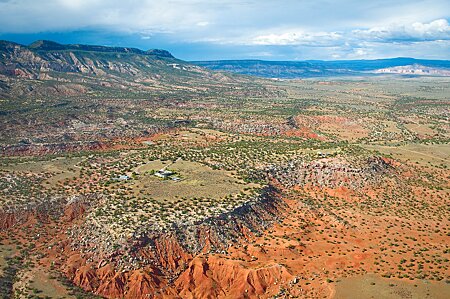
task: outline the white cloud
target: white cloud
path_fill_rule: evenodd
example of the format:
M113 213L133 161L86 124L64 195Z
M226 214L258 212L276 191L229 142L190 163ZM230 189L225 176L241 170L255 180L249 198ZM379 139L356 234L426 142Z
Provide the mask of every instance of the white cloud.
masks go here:
M450 26L447 20L443 19L439 19L426 23L416 22L409 24L393 24L386 26L375 27L368 29L360 29L344 32L306 32L300 29L294 30L272 29L267 33L234 40L232 43L241 44L257 45L276 46L293 46L298 45L323 47L330 46L349 45L366 41L379 42L414 42L440 40L450 40Z
M428 23L415 22L411 24L392 24L388 26L376 27L365 30L354 30L353 33L356 37L361 39L381 42L406 41L420 41L443 40L450 40L450 26L447 20L443 19L439 19Z
M337 42L341 40L342 36L340 33L334 32L308 32L308 33L297 30L298 31L293 31L281 33L274 33L259 35L255 37L250 40L250 44L259 45L305 45L320 46L333 45Z
M207 21L201 21L200 23L199 21L196 25L200 27L204 27L209 25L210 23Z

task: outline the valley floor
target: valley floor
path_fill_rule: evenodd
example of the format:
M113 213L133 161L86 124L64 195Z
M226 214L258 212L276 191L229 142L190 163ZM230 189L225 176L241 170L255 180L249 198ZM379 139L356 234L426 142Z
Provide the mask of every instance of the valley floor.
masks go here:
M5 101L5 126L0 163L0 298L221 298L447 298L450 292L450 157L448 112L448 78L407 79L365 78L279 81L247 78L242 84L233 76L207 73L196 67L195 74L209 76L208 86L185 83L183 93L173 92L176 80L161 94L138 94L130 80L127 92L116 95L113 89L92 90L91 99L77 93L62 106L58 97L48 99L53 105L40 114L22 97L24 109L15 111L10 100Z

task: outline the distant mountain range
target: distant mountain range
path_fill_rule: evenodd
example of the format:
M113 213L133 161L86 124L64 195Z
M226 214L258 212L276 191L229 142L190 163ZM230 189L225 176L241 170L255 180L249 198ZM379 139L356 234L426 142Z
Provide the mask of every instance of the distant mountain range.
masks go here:
M65 45L51 41L39 40L27 46L8 41L0 41L0 95L11 96L14 90L11 78L22 79L37 79L60 84L64 82L101 85L113 87L135 91L138 85L140 89L156 88L162 89L162 83L166 89L179 88L180 84L190 88L218 81L225 82L231 82L236 80L242 83L244 78L210 71L222 71L268 78L300 78L342 76L363 76L385 74L397 74L411 76L450 76L450 60L427 60L408 58L400 58L372 60L323 61L318 60L300 61L227 60L186 62L175 58L167 50L153 49L145 51L136 48L73 44ZM42 89L42 85L32 89L34 94ZM27 89L19 88L20 93Z
M195 64L213 70L226 71L243 74L269 78L285 78L289 79L296 78L324 77L329 76L352 76L386 74L397 74L419 76L417 75L440 76L450 76L450 60L428 60L409 58L393 58L392 59L364 60L321 61L320 60L298 61L274 61L252 60L228 60L206 61L194 61Z

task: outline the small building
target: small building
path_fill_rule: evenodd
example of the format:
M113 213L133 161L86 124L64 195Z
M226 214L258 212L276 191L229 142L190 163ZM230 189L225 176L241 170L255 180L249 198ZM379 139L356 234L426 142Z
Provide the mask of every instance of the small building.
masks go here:
M174 173L174 172L163 169L160 170L155 172L154 175L161 178L167 178L173 175Z
M118 177L113 179L116 180L121 181L128 180L131 178L127 175L121 175Z
M325 153L319 151L317 154L318 157L320 158L324 158L328 156L328 155L329 154Z

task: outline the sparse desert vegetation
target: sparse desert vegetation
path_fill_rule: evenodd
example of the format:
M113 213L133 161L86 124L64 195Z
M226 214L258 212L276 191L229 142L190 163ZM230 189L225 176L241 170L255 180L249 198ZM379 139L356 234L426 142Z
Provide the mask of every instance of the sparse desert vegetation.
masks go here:
M389 298L432 296L439 298L447 293L450 280L449 109L449 78L379 76L294 80L271 80L213 72L176 59L166 52L145 53L121 50L71 48L48 51L37 45L39 51L2 43L3 51L14 61L20 62L19 75L2 74L0 78L9 88L1 90L0 224L1 230L0 280L2 296L20 298L91 298L95 296L111 298L183 297L188 298L245 296L264 298L343 298L354 291L371 297L377 289ZM49 64L43 72L34 65L35 61L52 61L54 52L59 55L61 69ZM18 53L25 53L37 59L28 62Z

